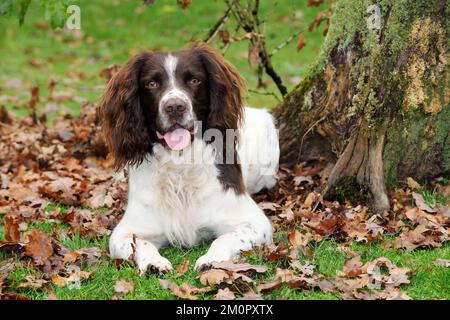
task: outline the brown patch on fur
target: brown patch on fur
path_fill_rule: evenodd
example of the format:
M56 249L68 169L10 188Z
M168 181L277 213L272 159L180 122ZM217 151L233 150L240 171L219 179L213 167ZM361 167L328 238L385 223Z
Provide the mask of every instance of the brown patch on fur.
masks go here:
M224 190L233 189L237 196L245 193L245 186L243 181L242 174L241 166L238 164L218 164L217 167L220 173L218 177L219 180L223 186Z
M139 100L139 74L142 66L145 62L150 57L150 53L143 53L135 56L122 67L113 77L109 82L106 90L102 98L99 109L99 114L102 124L103 133L107 143L108 147L114 158L114 167L119 170L128 164L132 165L141 163L144 159L147 153L151 153L152 148L145 116Z
M230 188L234 190L236 194L243 194L245 190L242 174L241 167L237 162L236 142L234 143L233 150L225 150L226 146L226 129L238 129L242 123L243 113L243 96L246 89L245 82L234 66L230 63L218 52L209 47L203 43L197 43L192 45L191 49L201 56L209 77L210 99L210 107L206 129L212 128L221 130L224 140L222 145L224 149L222 155L224 155L228 152L234 152L234 163L228 165L223 158L220 164L216 165L220 173L218 178L226 191Z
M246 87L245 82L236 69L232 64L225 60L221 54L209 47L203 43L195 43L191 48L195 53L199 54L203 61L204 65L209 77L210 99L210 107L207 128L226 129L237 129L241 123L243 115L243 97Z

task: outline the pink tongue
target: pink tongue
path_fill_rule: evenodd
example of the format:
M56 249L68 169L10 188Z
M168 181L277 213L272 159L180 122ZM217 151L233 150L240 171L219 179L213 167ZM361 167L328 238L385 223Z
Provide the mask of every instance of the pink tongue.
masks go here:
M189 131L183 128L178 128L174 130L166 133L165 133L163 137L165 141L169 148L176 151L181 150L185 148L190 145L191 139L191 135Z

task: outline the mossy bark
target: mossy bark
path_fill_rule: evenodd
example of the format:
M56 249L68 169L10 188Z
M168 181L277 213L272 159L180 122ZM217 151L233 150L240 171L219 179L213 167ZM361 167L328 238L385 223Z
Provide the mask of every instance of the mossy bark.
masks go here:
M282 154L280 162L291 164L320 157L324 157L336 163L329 178L325 193L330 193L335 185L345 177L352 176L371 191L374 209L388 209L389 205L385 190L386 181L392 183L404 181L407 176L420 180L450 171L450 110L449 106L450 92L448 86L447 19L449 12L447 1L438 0L379 0L339 0L336 5L328 35L317 61L303 81L296 87L274 111L279 125ZM379 9L379 28L377 28L377 12L369 9Z

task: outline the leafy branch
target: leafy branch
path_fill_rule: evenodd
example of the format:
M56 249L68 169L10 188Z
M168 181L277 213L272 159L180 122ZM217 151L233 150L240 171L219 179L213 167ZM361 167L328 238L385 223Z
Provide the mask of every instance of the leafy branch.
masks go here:
M69 4L69 0L33 0L35 2L45 9L45 19L49 21L52 28L63 28L68 17L67 10ZM0 16L16 16L18 20L19 25L21 26L24 24L26 15L31 4L32 0L4 0L0 0Z

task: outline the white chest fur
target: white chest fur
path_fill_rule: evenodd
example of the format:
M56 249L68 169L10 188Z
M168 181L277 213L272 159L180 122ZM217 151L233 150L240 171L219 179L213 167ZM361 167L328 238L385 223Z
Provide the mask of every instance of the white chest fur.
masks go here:
M209 203L213 197L219 194L223 194L223 189L217 177L219 172L214 164L213 149L201 141L196 139L190 147L180 152L168 150L157 144L154 149L154 154L150 159L136 168L130 170L130 186L129 199L130 205L137 203L140 208L146 211L145 215L155 223L159 225L170 243L186 246L191 246L198 242L204 235L202 228L207 221L205 221L205 204Z
M240 225L251 225L259 222L266 231L260 236L267 240L271 237L270 226L262 211L247 193L236 195L233 189L225 190L218 178L219 171L215 164L214 148L197 137L190 146L182 151L171 151L158 144L154 145L154 154L137 167L129 168L129 188L128 207L119 228L129 236L136 234L158 246L168 243L189 247L209 236L216 236L234 230ZM276 133L272 117L266 111L247 108L245 115L247 125L241 131L241 143L238 150L240 159L245 161L242 165L243 178L248 191L257 192L263 187L272 187L276 180L275 175L279 152ZM269 170L260 164L259 154L269 156Z

